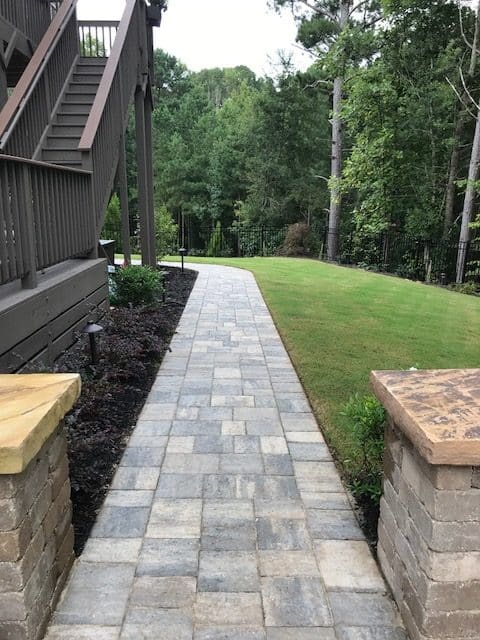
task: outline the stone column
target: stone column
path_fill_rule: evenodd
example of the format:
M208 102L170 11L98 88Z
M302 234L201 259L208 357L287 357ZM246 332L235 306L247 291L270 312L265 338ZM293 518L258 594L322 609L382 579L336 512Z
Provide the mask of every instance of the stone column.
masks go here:
M11 640L37 640L43 637L50 616L64 584L73 561L73 534L66 438L62 418L73 405L80 391L80 381L77 375L48 375L0 375L0 638Z
M381 502L378 553L379 562L394 596L412 640L474 640L480 637L480 370L441 370L433 371L373 372L372 382L375 393L387 410L389 416L386 436L384 493Z

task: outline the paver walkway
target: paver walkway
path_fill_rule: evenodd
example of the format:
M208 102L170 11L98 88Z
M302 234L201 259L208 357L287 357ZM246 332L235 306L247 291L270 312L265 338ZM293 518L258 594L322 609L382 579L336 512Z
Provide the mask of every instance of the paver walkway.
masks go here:
M172 352L166 356L83 555L77 562L52 623L47 640L392 640L406 638L376 565L356 521L338 475L295 372L252 275L245 271L226 267L198 265L199 277L172 343Z

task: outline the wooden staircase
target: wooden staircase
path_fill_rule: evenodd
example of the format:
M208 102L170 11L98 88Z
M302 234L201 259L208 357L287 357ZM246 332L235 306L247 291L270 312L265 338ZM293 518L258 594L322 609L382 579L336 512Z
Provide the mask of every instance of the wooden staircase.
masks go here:
M72 77L64 94L41 149L40 159L45 162L72 167L82 168L82 155L78 148L105 70L107 59L82 57L76 65Z
M76 0L49 2L53 17L14 89L0 112L0 372L19 371L29 362L52 363L56 356L74 341L76 332L83 327L95 308L109 306L105 260L99 259L99 239L107 206L117 177L121 197L124 245L129 241L129 221L126 170L125 136L130 106L134 99L136 115L139 219L143 262L155 266L152 152L152 133L153 27L160 25L161 9L145 0L125 0L125 10L120 22L109 21L77 22ZM9 8L11 20L18 7L17 0L0 0L0 15L2 6ZM46 0L20 0L27 8Z

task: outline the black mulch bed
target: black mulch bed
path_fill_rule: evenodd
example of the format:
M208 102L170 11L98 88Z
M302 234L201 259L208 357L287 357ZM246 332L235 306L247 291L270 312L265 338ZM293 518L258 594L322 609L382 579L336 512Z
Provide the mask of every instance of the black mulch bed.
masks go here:
M167 285L166 301L157 308L125 309L112 309L99 321L105 330L98 337L99 364L91 367L88 341L85 335L56 362L55 372L80 372L82 379L82 394L74 409L66 418L67 435L69 446L70 474L72 488L73 518L75 533L75 550L78 555L82 551L132 431L178 323L197 276L196 272L185 270L184 276L178 268L165 268Z

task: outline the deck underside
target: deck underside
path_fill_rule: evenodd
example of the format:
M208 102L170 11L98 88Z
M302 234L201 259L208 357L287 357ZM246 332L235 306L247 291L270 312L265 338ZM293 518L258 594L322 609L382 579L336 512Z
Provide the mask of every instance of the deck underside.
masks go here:
M39 284L36 289L22 290L17 283L3 286L0 295L0 373L12 373L23 369L36 370L51 365L58 356L75 341L79 330L91 319L95 321L108 306L108 290L105 260L71 260L46 270L44 274L39 274Z

